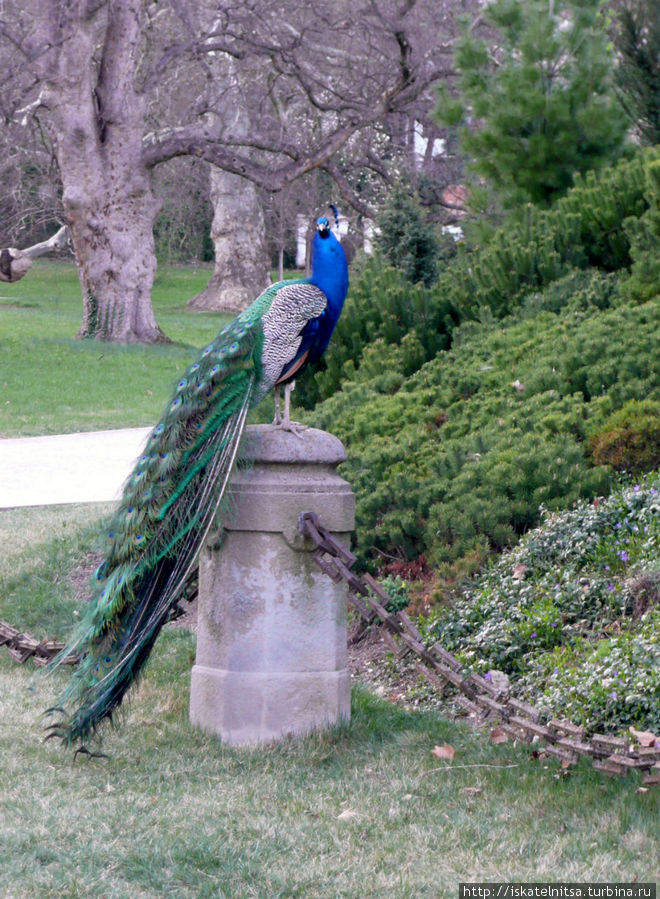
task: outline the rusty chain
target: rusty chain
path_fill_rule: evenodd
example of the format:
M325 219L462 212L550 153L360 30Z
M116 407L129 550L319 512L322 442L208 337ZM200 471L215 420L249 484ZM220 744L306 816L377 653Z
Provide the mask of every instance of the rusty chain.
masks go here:
M39 641L29 634L20 632L5 622L0 620L0 646L5 645L11 657L17 662L22 664L30 658L34 659L35 663L40 666L45 666L64 648L65 644L54 640ZM67 664L73 664L78 661L78 656L72 656L62 660Z
M660 784L660 742L656 740L654 746L643 746L630 739L594 733L587 739L585 729L565 719L553 718L542 724L543 715L540 710L509 695L508 690L474 673L465 673L463 664L438 643L427 648L420 633L404 611L391 613L386 609L393 599L369 573L359 576L352 571L357 559L350 551L335 539L313 512L302 512L299 518L299 530L317 546L315 562L335 582L346 581L349 601L362 620L362 630L377 621L384 626L383 638L392 651L400 658L411 654L417 658L416 670L435 687L442 690L450 683L457 691L457 700L477 724L497 723L500 730L515 739L530 743L537 738L544 742L543 752L567 765L573 765L582 757L591 757L594 768L612 775L625 775L632 770L641 771L645 785Z

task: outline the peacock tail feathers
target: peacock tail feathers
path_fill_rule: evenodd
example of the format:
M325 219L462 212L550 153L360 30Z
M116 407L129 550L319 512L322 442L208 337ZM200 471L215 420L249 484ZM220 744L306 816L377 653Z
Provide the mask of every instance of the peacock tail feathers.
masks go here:
M330 297L313 277L272 284L205 348L177 382L163 413L125 485L121 499L105 533L104 558L94 575L91 600L80 624L54 666L73 654L82 656L57 707L64 717L51 728L51 736L59 736L66 744L82 743L95 733L101 724L109 720L140 673L161 629L181 600L194 573L198 555L222 503L237 456L248 413L299 359L303 364L321 333L325 345L340 311L348 280L334 308L332 323L321 332L318 327L330 306Z

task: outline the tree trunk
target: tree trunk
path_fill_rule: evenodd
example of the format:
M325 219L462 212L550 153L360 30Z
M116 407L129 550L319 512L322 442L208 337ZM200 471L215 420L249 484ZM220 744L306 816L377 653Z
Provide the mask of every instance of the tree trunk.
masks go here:
M153 234L153 226L157 205L152 195L147 172L140 180L133 171L131 187L122 189L115 177L98 185L98 191L81 191L76 201L65 187L64 204L69 222L83 296L83 321L77 336L124 343L139 342L163 342L168 340L156 323L151 303L151 294L156 268Z
M247 180L214 167L211 172L211 198L214 208L214 217L211 233L215 249L215 267L214 272L205 290L191 299L188 306L197 309L237 313L246 308L270 283L270 266L264 237L265 229L263 213L255 187Z
M77 6L54 3L52 49L47 59L44 99L48 108L63 187L63 205L75 253L83 296L83 321L78 336L118 342L160 342L167 339L156 323L151 304L151 292L156 265L152 227L158 207L152 191L149 171L142 158L145 98L135 87L135 75L141 40L141 7L135 0L113 0L110 6L99 58L93 22L81 15Z

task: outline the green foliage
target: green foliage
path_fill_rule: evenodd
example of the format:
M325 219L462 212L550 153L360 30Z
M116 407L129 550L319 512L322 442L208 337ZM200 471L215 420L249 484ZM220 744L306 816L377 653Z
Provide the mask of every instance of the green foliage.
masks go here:
M437 278L437 259L439 247L432 224L426 221L424 211L417 197L410 194L404 186L399 184L392 192L377 221L378 235L375 241L375 246L388 264L401 271L411 283L421 282L428 287Z
M619 59L616 75L617 90L622 104L636 126L643 141L651 145L660 144L660 7L656 0L628 0L619 8L617 27L615 31L615 42Z
M484 249L461 253L445 268L431 289L419 284L411 286L400 271L383 268L377 260L368 260L357 274L353 273L348 299L325 358L316 374L308 373L299 385L296 399L308 408L331 395L364 364L364 349L378 340L384 341L377 353L406 345L403 351L405 370L395 369L406 375L449 346L456 325L467 320L501 318L530 301L530 293L562 280L570 270L594 267L613 272L630 264L629 228L623 228L624 219L634 220L646 211L645 161L658 158L658 150L650 150L597 175L592 172L576 179L575 187L548 211L528 206L522 219L500 229ZM600 305L607 305L617 288L615 282L592 279L593 290L602 293ZM561 305L564 301L548 297L543 301Z
M389 595L391 600L386 607L388 612L394 614L399 611L406 609L411 604L410 584L398 575L391 575L382 579L380 583L383 588Z
M483 673L491 669L503 670L519 682L516 689L552 715L565 716L598 730L635 726L656 731L660 725L660 647L657 634L660 623L657 589L651 593L653 601L640 604L641 585L649 582L646 571L656 571L660 539L660 477L656 475L645 482L615 492L609 499L592 504L580 503L569 512L548 515L544 525L525 536L515 550L501 557L451 609L439 609L426 622L428 637L459 653L467 665Z
M297 386L296 399L308 408L338 390L344 379L363 366L369 369L371 359L376 366L380 365L379 359L391 349L396 352L398 368L389 372L399 378L415 371L428 359L449 346L451 333L456 322L452 304L437 291L431 291L420 283L412 285L400 270L383 266L378 259L370 259L365 262L360 275L352 282L348 298L329 347L317 371L306 373Z
M485 7L481 14L499 34L500 46L496 65L486 42L475 37L470 27L466 27L456 53L461 101L441 93L438 115L443 124L466 123L460 132L461 147L470 159L471 168L500 195L506 208L514 208L523 201L547 205L570 188L575 172L585 172L612 161L621 152L627 121L614 97L611 78L613 57L600 15L603 0L557 0L549 6L547 0L497 0Z
M627 296L636 301L643 301L660 293L660 158L649 157L645 170L645 195L648 206L647 210L640 218L631 218L625 223L631 239L631 254L633 261L630 279L623 285Z
M554 314L543 310L533 318L523 315L497 325L466 323L456 334L451 350L439 354L410 377L402 376L402 347L373 344L365 355L367 362L346 379L341 390L315 409L310 421L337 434L349 448L349 459L343 469L357 493L357 530L360 556L373 562L373 550L412 559L423 552L432 566L509 546L538 521L540 505L559 510L580 499L610 491L608 471L591 466L586 447L587 435L625 401L658 394L657 339L660 311L657 305L606 308L608 295L617 301L610 277L597 273L580 289L586 273L575 275L575 294L564 284L567 303ZM559 293L551 288L553 305Z
M590 437L590 449L595 463L599 465L609 465L618 471L640 474L660 467L660 402L649 400L631 400L615 413L607 418L600 429Z

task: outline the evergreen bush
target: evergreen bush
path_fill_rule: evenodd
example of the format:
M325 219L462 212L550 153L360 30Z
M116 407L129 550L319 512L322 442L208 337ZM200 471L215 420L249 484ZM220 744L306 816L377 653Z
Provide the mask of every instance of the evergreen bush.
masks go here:
M375 248L382 256L386 263L401 271L412 284L420 282L428 287L436 280L439 245L432 224L426 220L424 211L417 197L410 194L404 186L399 184L392 192L377 221L377 236L375 240Z
M365 354L365 365L350 370L341 390L317 407L307 420L338 435L350 450L343 471L357 493L358 554L372 565L384 557L414 558L423 553L434 567L509 547L538 521L540 506L561 510L577 500L610 492L610 470L591 464L587 444L588 435L599 430L606 418L629 400L660 396L660 371L657 365L657 336L660 326L660 309L657 303L600 309L606 295L619 299L611 287L611 277L595 273L558 313L543 311L533 318L522 315L493 325L468 322L456 332L453 346L407 377L403 376L403 347L374 342Z
M609 465L618 471L633 474L642 474L660 467L660 402L649 400L631 400L615 413L607 418L600 430L591 436L589 445L594 462L599 465Z
M645 170L645 193L648 209L641 217L628 219L625 224L631 243L631 254L633 261L630 279L624 283L623 287L627 296L635 301L643 301L660 294L660 158L648 158Z
M617 272L631 264L630 245L631 223L647 210L645 160L660 160L659 149L650 149L603 172L576 178L575 187L549 210L538 210L528 205L522 220L509 222L484 249L461 253L449 263L433 286L411 285L402 272L384 267L373 258L353 277L348 299L326 355L315 375L306 375L299 385L298 399L307 409L330 396L362 365L365 348L376 339L397 347L411 334L407 364L420 366L449 346L456 326L468 320L499 320L520 307L533 294L562 279L573 269ZM592 285L603 294L601 303L607 305L617 288L612 280L605 288L594 276ZM558 309L559 294L556 290L550 302ZM563 295L567 301L572 295L570 290Z

